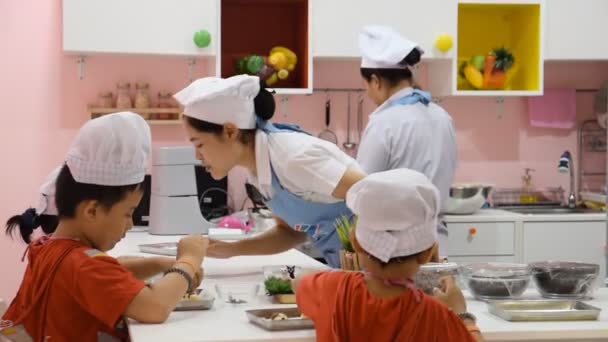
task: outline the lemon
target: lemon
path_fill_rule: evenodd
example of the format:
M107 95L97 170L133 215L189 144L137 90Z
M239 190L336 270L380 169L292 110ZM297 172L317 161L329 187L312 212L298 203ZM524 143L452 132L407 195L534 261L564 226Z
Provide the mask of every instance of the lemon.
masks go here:
M287 78L289 74L289 71L285 69L280 69L277 74L279 79L283 80Z
M438 35L435 41L435 47L439 50L443 52L446 52L452 48L453 44L452 38L449 34L445 33L441 33L443 34Z

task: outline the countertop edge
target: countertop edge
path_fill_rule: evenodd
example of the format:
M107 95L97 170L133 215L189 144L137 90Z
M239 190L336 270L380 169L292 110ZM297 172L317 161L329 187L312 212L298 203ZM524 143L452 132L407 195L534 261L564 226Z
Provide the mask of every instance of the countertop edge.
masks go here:
M487 210L483 209L476 213L469 215L447 215L443 216L443 220L447 223L472 222L513 222L517 221L526 222L551 221L606 221L607 217L607 213L589 213L557 214L522 214L496 209Z

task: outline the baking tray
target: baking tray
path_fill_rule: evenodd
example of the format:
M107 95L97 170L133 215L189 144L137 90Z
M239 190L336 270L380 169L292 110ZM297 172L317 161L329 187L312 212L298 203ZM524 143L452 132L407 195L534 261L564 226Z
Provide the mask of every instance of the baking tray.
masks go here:
M205 310L209 310L213 305L215 298L212 294L207 291L203 291L200 289L196 289L196 294L201 298L196 300L188 299L182 299L177 305L174 311L182 311Z
M176 256L177 252L177 242L167 242L165 243L141 244L138 245L139 249L142 253L146 253L162 255L171 256Z
M283 307L283 308L247 310L246 313L250 322L266 330L273 331L295 330L310 329L314 329L314 322L308 318L302 318L300 312L297 307ZM269 318L276 313L283 313L289 318L285 320L273 320Z
M514 300L510 301L493 301L488 303L489 312L508 321L567 321L590 320L597 320L600 313L601 309L579 301L569 300Z

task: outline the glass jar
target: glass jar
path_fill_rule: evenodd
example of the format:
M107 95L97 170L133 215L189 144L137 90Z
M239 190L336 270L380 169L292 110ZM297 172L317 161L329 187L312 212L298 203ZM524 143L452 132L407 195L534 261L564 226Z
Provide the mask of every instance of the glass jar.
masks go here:
M158 107L161 108L176 108L177 106L173 98L173 94L170 92L159 92L158 95ZM178 114L166 113L159 113L157 117L161 120L173 120L178 118L174 117Z
M148 83L137 83L136 86L135 107L141 109L150 107L150 100L148 92L149 88L149 87Z
M117 87L116 108L127 109L132 108L132 104L130 96L130 83L124 82L123 83L119 83L118 82Z
M146 109L150 107L150 100L148 92L149 88L148 83L140 82L142 83L136 83L135 107L135 108L140 109ZM146 120L150 119L150 113L144 113L140 112L140 115Z
M99 94L98 105L97 103L98 107L105 108L112 108L114 105L113 97L113 93L111 92L103 92Z

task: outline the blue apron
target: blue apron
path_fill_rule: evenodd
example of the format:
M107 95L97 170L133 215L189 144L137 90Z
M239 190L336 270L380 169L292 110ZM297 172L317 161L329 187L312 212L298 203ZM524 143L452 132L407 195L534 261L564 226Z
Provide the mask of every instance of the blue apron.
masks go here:
M347 207L345 201L334 203L317 203L306 200L285 189L281 184L271 164L271 185L273 193L272 199L266 199L266 204L275 214L286 222L292 229L306 233L311 240L314 247L319 250L329 265L334 268L340 268L340 259L339 252L342 248L335 226L335 221L344 215L352 219L352 213ZM297 126L286 124L274 123L258 120L258 128L269 134L280 132L297 132L306 133Z

